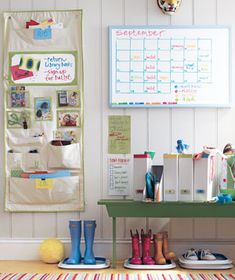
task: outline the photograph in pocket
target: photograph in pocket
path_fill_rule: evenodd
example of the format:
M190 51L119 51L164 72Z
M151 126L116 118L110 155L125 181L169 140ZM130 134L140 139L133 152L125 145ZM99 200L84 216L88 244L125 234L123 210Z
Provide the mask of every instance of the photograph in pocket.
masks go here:
M28 96L28 91L25 90L25 86L12 86L10 89L10 91L8 97L8 108L22 108L29 107Z
M80 127L80 112L78 111L57 111L58 128L59 127Z
M35 120L40 121L51 121L52 119L52 104L51 99L50 97L46 97L40 98L42 97L36 97L35 99L34 97L35 111Z
M58 107L80 107L80 91L78 90L58 90L57 93Z
M78 131L70 130L57 130L53 132L53 139L56 140L70 141L72 143L77 143L79 138L78 133Z
M30 112L28 111L8 111L7 114L7 127L10 128L21 128L26 129L30 128Z

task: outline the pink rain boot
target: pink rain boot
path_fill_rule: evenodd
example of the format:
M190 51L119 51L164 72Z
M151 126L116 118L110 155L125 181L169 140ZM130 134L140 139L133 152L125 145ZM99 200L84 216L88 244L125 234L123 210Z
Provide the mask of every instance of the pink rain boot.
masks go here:
M132 240L132 257L130 261L131 264L138 265L142 264L142 262L140 256L139 239L139 235L137 230L136 229L136 234L133 234L131 229L130 232Z
M154 265L155 263L155 262L151 256L150 252L151 242L151 230L150 230L145 234L144 235L144 231L142 228L141 232L142 250L142 260L143 264L148 265Z

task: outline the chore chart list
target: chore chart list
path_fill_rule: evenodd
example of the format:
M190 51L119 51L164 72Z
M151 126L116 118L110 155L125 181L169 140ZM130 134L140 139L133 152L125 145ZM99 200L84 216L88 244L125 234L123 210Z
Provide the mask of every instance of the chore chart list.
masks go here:
M175 27L136 27L120 26L120 27L109 27L110 81L110 103L111 107L151 107L204 106L225 107L229 106L230 101L229 84L230 68L229 64L230 46L230 28L221 26L211 27L197 27L193 26Z

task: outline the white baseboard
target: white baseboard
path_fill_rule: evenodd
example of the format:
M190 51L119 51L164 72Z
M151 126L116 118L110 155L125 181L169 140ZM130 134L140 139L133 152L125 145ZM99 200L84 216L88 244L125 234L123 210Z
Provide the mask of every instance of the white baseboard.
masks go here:
M4 239L6 240L0 239L0 260L39 260L38 250L42 240L36 239ZM235 244L234 240L230 241L205 240L195 241L188 240L186 241L172 240L170 244L170 248L175 251L178 256L179 256L188 249L191 248L199 249L202 248L209 248L213 252L219 252L224 254L231 259L235 259ZM104 256L111 259L112 253L112 239L105 240L95 240L94 247L94 251L96 256ZM131 256L131 245L130 240L117 240L117 259L123 260ZM65 255L69 257L70 251L70 239L61 239L65 247ZM84 252L84 242L82 239L81 245L81 249L82 255Z

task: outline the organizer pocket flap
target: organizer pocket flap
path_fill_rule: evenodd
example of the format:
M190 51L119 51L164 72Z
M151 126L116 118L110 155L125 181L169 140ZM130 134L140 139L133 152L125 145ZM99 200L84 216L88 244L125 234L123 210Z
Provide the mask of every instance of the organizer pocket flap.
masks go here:
M36 29L31 29L22 28L18 29L12 29L12 36L15 36L15 38L18 38L18 44L17 48L23 50L27 50L28 46L30 46L34 48L36 47L40 47L46 50L51 49L51 48L56 46L57 49L61 48L61 50L64 46L64 41L60 38L66 38L67 43L72 47L76 48L76 42L78 35L74 34L74 37L70 36L65 36L69 33L69 28L51 29L51 34L50 38L39 40L36 39L35 35ZM14 44L14 41L12 41L12 44ZM43 29L39 29L42 30L43 32ZM47 44L50 43L49 45Z

